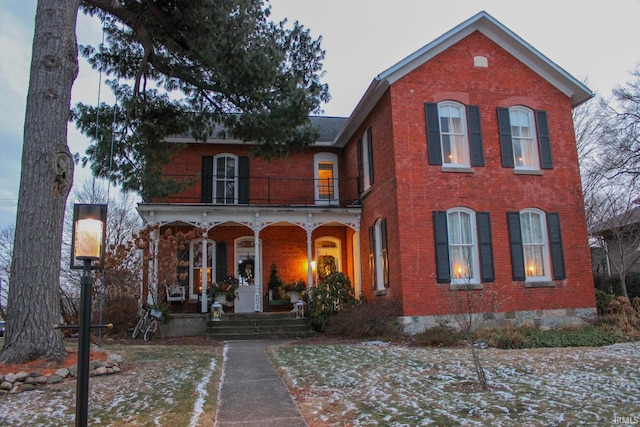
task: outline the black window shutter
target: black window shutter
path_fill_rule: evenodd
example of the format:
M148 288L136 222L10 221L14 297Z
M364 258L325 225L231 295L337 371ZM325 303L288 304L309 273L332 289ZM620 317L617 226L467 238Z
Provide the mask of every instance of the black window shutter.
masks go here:
M448 234L447 221L447 215L446 211L434 211L433 214L434 232L436 261L436 274L438 283L449 283L451 279L449 261Z
M471 166L484 166L483 145L480 118L480 108L477 106L467 106L467 115L469 138L470 148Z
M249 158L246 156L239 157L238 172L238 204L249 204L249 183L250 179L249 168Z
M553 276L554 280L564 280L566 277L564 263L562 240L561 236L559 214L557 213L547 213L547 221L548 231L553 272Z
M539 146L541 166L542 169L552 169L553 165L549 132L547 117L547 112L539 110L535 112L537 132Z
M480 258L481 278L481 282L491 282L495 281L494 264L493 260L492 243L490 220L490 216L489 212L478 212L476 215L479 249Z
M383 219L380 224L381 236L382 261L383 276L384 282L384 287L390 287L389 280L389 271L388 254L387 231L387 223L386 219Z
M373 149L372 132L371 128L368 128L366 132L367 132L367 143L369 167L368 166L369 178L369 183L371 186L374 182L374 172L373 153Z
M509 110L508 108L498 107L497 110L498 125L502 159L502 166L506 168L514 168L514 158L512 140L510 119Z
M358 189L358 193L362 193L364 188L363 179L364 174L363 173L363 144L362 139L358 139L357 144L357 157L358 179L358 183L357 181Z
M376 288L375 255L375 229L372 225L369 229L369 263L371 286L374 291Z
M226 242L216 242L216 255L215 278L216 282L222 281L227 275L227 246Z
M522 237L521 233L520 216L520 212L507 212L508 225L511 253L511 259L513 280L524 281L526 278L524 264L524 259Z
M441 143L439 121L438 107L436 103L425 103L426 125L427 137L428 159L429 164L436 165L442 165L442 160Z
M201 203L212 203L213 189L213 156L202 156L202 168Z

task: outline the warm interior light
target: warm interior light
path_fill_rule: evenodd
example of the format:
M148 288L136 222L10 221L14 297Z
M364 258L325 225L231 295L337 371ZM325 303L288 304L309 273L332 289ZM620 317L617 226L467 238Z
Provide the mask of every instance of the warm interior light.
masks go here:
M315 273L316 269L316 261L314 260L312 261L311 262L312 271L314 271Z
M75 241L74 254L76 259L99 259L101 255L102 240L103 234L103 222L97 219L92 219L81 219L77 220L75 228Z

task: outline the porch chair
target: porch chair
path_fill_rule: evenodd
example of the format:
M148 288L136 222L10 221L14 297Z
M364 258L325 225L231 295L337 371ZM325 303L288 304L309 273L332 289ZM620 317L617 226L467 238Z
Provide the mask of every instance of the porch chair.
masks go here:
M169 287L165 285L167 300L168 303L177 302L183 303L185 299L186 289L184 286L173 286Z

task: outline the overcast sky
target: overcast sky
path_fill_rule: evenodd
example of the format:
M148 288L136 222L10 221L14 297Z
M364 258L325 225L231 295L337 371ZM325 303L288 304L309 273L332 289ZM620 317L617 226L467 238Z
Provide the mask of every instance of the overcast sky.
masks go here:
M332 100L323 107L324 115L348 116L375 76L483 9L562 68L580 80L588 77L590 89L607 98L614 87L630 80L630 73L640 61L640 24L640 0L539 0L526 2L510 0L451 0L444 2L417 0L272 0L272 19L298 21L311 30L313 37L323 37L322 47L326 50L324 81L329 84ZM0 0L0 147L0 228L14 224L19 182L23 127L36 0ZM98 98L99 76L81 59L79 76L73 87L73 104L80 102L96 104ZM101 31L98 23L80 14L77 28L79 44L98 44L101 39ZM69 144L72 152L84 153L89 141L69 125ZM90 174L77 166L76 186ZM100 95L103 102L113 102L113 96L104 88Z

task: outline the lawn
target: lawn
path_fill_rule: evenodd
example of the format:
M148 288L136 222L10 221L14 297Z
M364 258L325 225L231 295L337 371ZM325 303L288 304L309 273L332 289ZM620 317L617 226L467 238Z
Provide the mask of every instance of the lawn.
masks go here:
M360 344L288 345L271 348L271 355L307 420L313 426L377 425L392 426L543 426L612 425L626 421L640 425L640 343L628 343L596 348L575 348L504 350L491 349L481 350L481 356L491 387L490 391L481 391L476 385L475 371L468 349L415 348L374 342Z
M214 420L217 390L222 362L222 346L210 342L209 345L104 345L103 350L121 354L130 365L120 374L90 378L89 391L89 411L88 424L98 426L183 426L212 425L206 420ZM72 426L75 422L75 403L76 381L65 381L59 384L43 386L36 390L12 395L0 394L0 426Z

